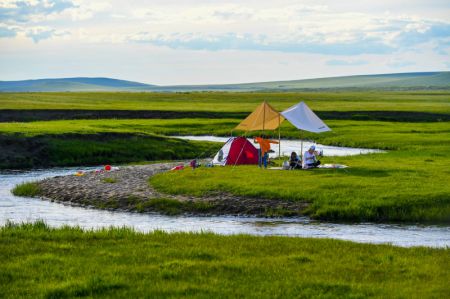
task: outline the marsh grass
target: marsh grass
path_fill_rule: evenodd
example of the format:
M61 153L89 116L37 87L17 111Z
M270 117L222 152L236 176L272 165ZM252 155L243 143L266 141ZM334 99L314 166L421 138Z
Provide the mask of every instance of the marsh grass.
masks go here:
M104 178L103 177L102 182L106 183L113 184L118 182L118 180L119 179L115 178L107 177L109 178Z
M33 224L8 224L0 229L0 298L70 298L75 297L118 298L171 298L175 297L194 298L300 298L363 298L367 297L392 298L445 298L448 293L449 271L449 249L403 248L386 245L360 244L336 240L280 237L260 237L244 235L224 236L207 233L168 233L157 231L148 234L138 233L126 228L113 228L96 231L84 231L79 228L64 227L59 229L49 228L43 221Z
M27 182L16 185L11 191L13 195L20 196L35 197L37 196L41 193L41 189L38 183L36 182Z

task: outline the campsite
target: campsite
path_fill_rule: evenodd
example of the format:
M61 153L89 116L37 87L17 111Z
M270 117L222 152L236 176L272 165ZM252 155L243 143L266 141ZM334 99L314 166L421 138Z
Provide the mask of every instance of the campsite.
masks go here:
M441 298L447 298L450 291L450 35L449 1L436 0L356 1L307 0L227 1L7 0L0 3L0 298Z
M126 193L120 171L101 174L87 174L77 178L74 174L77 168L58 179L73 184L84 179L101 188L98 194L106 194L103 201L87 183L68 188L65 184L55 184L46 196L53 201L111 211L131 211L138 214L154 212L166 215L203 215L246 214L268 217L310 217L324 221L341 222L406 223L435 224L446 225L449 220L448 183L448 121L442 120L448 93L430 92L420 118L415 118L418 102L425 97L423 93L390 92L372 101L378 106L385 104L391 110L396 102L405 119L379 119L370 110L369 103L362 103L361 108L369 119L357 119L358 112L349 113L345 110L347 98L375 97L371 93L343 94L323 93L312 96L308 94L204 94L200 93L161 95L155 94L155 98L163 96L178 110L180 98L199 96L199 106L215 107L215 113L221 113L218 103L225 97L241 99L241 104L228 105L223 118L121 119L80 119L40 120L0 123L1 138L10 139L9 162L24 167L74 166L108 164L127 170L125 163L147 164L159 160L176 160L172 165L186 164L184 170L163 172L141 182L141 186L150 186L159 197L147 201L134 197L114 198L108 190L120 190ZM188 163L194 158L212 160L224 144L220 143L175 139L168 136L185 135L209 135L226 136L261 103L260 98L266 98L281 112L304 99L318 116L323 114L320 108L331 99L335 107L326 106L330 111L338 110L339 118L347 114L346 119L322 118L332 131L323 133L302 132L302 139L314 143L385 150L379 153L337 157L324 155L321 159L324 164L341 164L350 166L344 169L282 170L261 169L256 165L245 165L190 168ZM234 239L243 237L180 234L181 242L197 242L199 247L187 249L192 255L175 260L166 255L167 271L159 262L139 271L133 266L127 266L128 273L161 273L152 279L160 282L160 288L143 290L170 296L177 293L215 294L222 283L236 283L235 277L247 277L246 273L266 272L276 264L285 263L294 269L309 267L303 276L312 275L315 282L303 279L302 293L356 295L417 292L399 273L409 286L392 283L392 288L379 288L373 275L352 285L317 273L319 257L311 256L298 247L300 242L309 248L324 247L320 239L303 239L299 241L277 237L270 239L246 239L245 243L253 253L261 249L251 242L263 242L270 255L285 241L298 249L300 263L286 251L280 252L280 258L257 268L248 266L253 261L228 258ZM34 283L21 290L26 293L64 294L68 296L85 292L137 294L128 287L133 284L124 277L109 277L107 267L100 276L91 271L97 271L96 261L83 281L74 278L75 273L62 274L66 283L50 285L59 279L46 275L46 287L36 289ZM58 234L63 238L74 238L74 231L49 228L35 223L31 226L9 226L2 229L2 238L17 248L33 235L48 234L49 242ZM425 280L430 288L420 287L425 294L445 292L445 275L439 274L443 268L437 265L448 263L447 249L422 249L442 257L433 259L433 270L419 266L410 277L423 276L426 271L437 281ZM175 235L146 235L147 242L133 232L117 231L117 239L124 251L135 250L132 244L138 242L144 248L163 237L168 247L176 246ZM344 251L378 252L381 260L397 259L395 253L386 253L396 248L383 245L362 245L351 250L353 243L331 241ZM87 240L102 238L101 233L112 237L116 232L106 230L102 232L81 233L79 242L70 246L82 246L97 253L98 247ZM27 183L15 188L20 196L40 196L42 191L36 183ZM49 263L80 263L80 257L62 259L46 252L52 248L47 244L38 256L45 255ZM11 99L27 98L31 94L0 94L4 110L23 102ZM286 121L279 126L282 138L299 139L299 130ZM405 248L401 258L423 264L428 254ZM13 258L2 271L10 281L24 281L13 274L20 265L19 260ZM361 258L361 266L374 272L392 273L399 265L394 263L380 271L369 259ZM212 242L222 242L220 238L226 238L231 247L219 253L204 249ZM45 107L46 94L34 94L34 100L24 109ZM106 95L79 93L78 110L84 102ZM74 93L50 94L66 101L78 97ZM354 260L344 263L340 261L329 261L337 272ZM299 279L287 280L285 275L273 274L273 280L283 279L287 285ZM221 277L230 276L228 280L219 280L211 285L212 271ZM112 260L111 267L118 267L124 254L116 252L119 257ZM205 204L191 198L217 198ZM262 284L260 288L277 293L272 285ZM73 194L82 195L85 190L91 196L74 199ZM263 283L256 275L248 284ZM278 129L266 135L278 139ZM16 286L9 283L9 289L1 289L8 294ZM288 288L288 293L279 293L287 296L299 288ZM8 254L10 246L5 244L1 252ZM261 131L247 134L250 141ZM286 157L272 161L281 166ZM233 295L245 292L237 286ZM338 225L330 233L331 237L337 233ZM268 259L262 254L255 262ZM120 94L113 93L110 98L120 98ZM41 266L30 266L26 268L39 270ZM198 279L193 282L187 278L193 275ZM154 95L139 95L151 100ZM244 101L252 97L251 106ZM423 177L432 177L433 181L425 181ZM205 220L198 219L200 229ZM62 213L59 207L54 207L56 213ZM33 248L22 248L26 254ZM139 195L139 187L131 191ZM112 108L110 102L102 108ZM185 196L189 201L177 201ZM437 232L437 238L442 238L442 232ZM96 166L85 169L90 173ZM246 255L245 251L239 250L239 255ZM144 253L140 258L150 258ZM196 271L203 271L208 278ZM107 236L105 242L113 242ZM325 249L325 255L332 249Z

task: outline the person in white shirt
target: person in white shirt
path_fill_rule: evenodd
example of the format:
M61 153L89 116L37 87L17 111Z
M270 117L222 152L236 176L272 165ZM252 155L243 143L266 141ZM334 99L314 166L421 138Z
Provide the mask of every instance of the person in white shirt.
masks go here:
M317 153L315 150L315 146L313 145L311 146L310 146L309 150L304 153L303 160L303 168L307 169L310 168L314 168L321 164L319 160L317 160Z

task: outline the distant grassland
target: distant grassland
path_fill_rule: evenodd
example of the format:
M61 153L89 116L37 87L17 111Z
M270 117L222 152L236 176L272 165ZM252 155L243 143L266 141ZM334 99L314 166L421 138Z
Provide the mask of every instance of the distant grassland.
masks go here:
M390 92L368 91L366 92L348 92L286 93L229 93L225 92L181 93L145 93L101 92L27 93L0 93L0 109L46 109L127 110L155 110L178 111L211 111L234 112L250 112L260 103L265 100L271 104L277 109L281 110L304 100L313 110L322 111L412 111L420 112L450 113L450 92Z
M40 222L34 224L14 225L10 224L0 228L0 258L2 262L0 269L0 298L70 298L74 297L117 298L284 298L446 298L449 292L450 266L449 249L413 248L403 248L386 245L360 244L329 239L317 239L278 237L259 237L243 235L223 236L206 233L199 234L154 232L147 234L137 233L127 229L105 229L95 232L72 228L51 229Z

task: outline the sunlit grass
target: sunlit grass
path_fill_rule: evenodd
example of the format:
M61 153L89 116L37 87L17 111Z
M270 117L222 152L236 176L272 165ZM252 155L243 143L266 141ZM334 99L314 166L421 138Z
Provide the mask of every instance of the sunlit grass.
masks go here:
M406 149L436 146L445 146L450 144L450 122L411 123L368 121L330 120L326 122L333 131L320 134L301 132L287 122L283 123L281 130L281 138L305 138L326 144L359 147L390 149ZM233 129L241 121L237 119L172 119L168 120L157 119L135 120L77 120L43 121L23 123L0 123L0 134L19 134L29 137L39 135L57 135L69 133L84 134L113 133L126 133L152 135L156 134L167 135L203 135L230 136ZM277 138L278 132L264 132ZM248 136L256 135L260 132L250 132ZM234 135L243 134L235 131Z
M0 298L67 298L71 297L122 298L140 298L144 297L161 298L183 297L198 298L287 298L295 297L348 298L378 297L383 298L445 298L448 293L449 270L449 249L403 248L386 245L360 244L336 240L280 237L259 237L243 235L231 236L222 236L209 233L173 233L155 232L147 234L137 233L125 228L103 229L96 232L67 227L58 229L49 228L42 221L35 224L9 225L0 228L0 258L2 262L0 269Z
M427 112L450 113L449 97L450 92L421 91L417 92L390 92L369 91L365 92L352 92L272 93L239 93L219 92L189 93L155 93L79 92L31 93L0 93L0 109L80 109L134 110L198 111L251 112L258 104L265 100L269 102L277 109L283 109L304 100L313 110L324 111L410 111Z
M32 197L37 196L40 194L41 190L40 186L35 182L26 182L15 186L11 191L11 193L17 196L27 196Z

